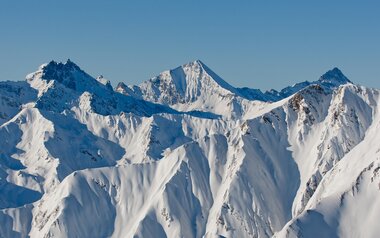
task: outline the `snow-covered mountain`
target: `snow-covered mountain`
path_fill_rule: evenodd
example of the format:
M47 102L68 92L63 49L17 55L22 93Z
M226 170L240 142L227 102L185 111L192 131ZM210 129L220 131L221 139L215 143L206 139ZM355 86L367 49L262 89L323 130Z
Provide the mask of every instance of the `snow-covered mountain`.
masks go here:
M305 81L279 91L272 90L265 92L255 89L233 87L198 60L164 72L138 86L128 86L120 82L114 91L109 81L102 76L93 78L69 60L64 63L51 62L43 65L23 82L0 81L0 237L328 237L377 237L380 231L376 223L380 218L380 148L378 131L380 127L379 90L353 84L335 67L315 81Z
M172 70L164 71L159 75L149 80L144 82L138 86L128 86L123 83L119 83L116 88L116 91L140 99L169 106L180 111L204 111L214 113L220 115L226 115L236 117L241 116L241 107L240 103L242 99L239 90L230 85L222 79L204 64L199 60L183 65ZM228 107L228 114L224 113Z

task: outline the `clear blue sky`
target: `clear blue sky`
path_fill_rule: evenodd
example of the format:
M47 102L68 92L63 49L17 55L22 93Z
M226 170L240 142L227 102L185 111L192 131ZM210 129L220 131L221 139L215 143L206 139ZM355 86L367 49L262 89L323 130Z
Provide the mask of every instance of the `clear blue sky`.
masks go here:
M140 1L76 0L57 1L47 0L5 0L0 2L0 80L23 80L26 74L33 71L41 64L52 60L65 61L68 57L93 76L102 74L114 84L120 81L135 84L154 76L162 71L199 58L232 85L266 89L272 88L279 89L290 84L306 80L314 80L330 68L337 66L354 82L368 86L380 88L380 1L329 0L313 1L254 1L170 0Z

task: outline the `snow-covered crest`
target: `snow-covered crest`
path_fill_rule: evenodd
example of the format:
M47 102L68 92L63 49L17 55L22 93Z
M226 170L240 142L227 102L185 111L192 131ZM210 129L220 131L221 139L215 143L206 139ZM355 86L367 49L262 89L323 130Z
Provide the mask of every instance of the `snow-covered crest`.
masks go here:
M334 236L364 233L368 237L375 237L379 229L372 222L379 219L379 147L376 143L380 126L379 91L352 84L337 68L329 71L318 80L296 84L279 91L262 92L258 90L235 88L224 81L202 62L194 61L163 73L137 86L118 85L115 92L104 78L94 78L70 61L63 63L49 62L27 77L27 82L0 82L0 192L0 237L80 237L89 236L112 237L267 237L294 237L314 234ZM372 211L368 217L362 211Z

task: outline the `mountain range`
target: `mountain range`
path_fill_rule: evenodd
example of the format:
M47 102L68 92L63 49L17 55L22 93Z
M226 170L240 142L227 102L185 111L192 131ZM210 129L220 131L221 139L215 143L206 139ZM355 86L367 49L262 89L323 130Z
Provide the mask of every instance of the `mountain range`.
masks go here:
M139 85L127 85L121 82L114 88L104 76L92 77L71 61L61 63L53 61L43 65L20 82L0 81L0 237L259 237L378 237L380 227L376 224L380 219L380 105L379 90L354 84L337 68L333 68L315 80L301 82L278 91L233 87L199 60L163 72Z

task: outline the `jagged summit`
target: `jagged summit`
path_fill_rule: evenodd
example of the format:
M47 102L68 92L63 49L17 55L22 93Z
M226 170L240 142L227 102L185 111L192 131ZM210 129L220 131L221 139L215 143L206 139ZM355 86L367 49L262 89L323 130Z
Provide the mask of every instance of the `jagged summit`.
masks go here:
M68 71L77 70L81 70L80 67L69 59L67 59L67 61L63 63L64 62L57 62L53 60L51 61L47 64L42 65L41 68L44 72L46 74L50 72L59 71ZM46 75L47 78L50 75Z
M110 82L102 77L96 79L85 72L79 66L69 59L65 62L57 62L53 60L46 64L41 65L36 72L30 74L26 76L27 81L31 83L32 87L40 89L44 87L42 81L49 82L53 80L60 83L66 87L80 92L97 90L100 88L109 90L113 90Z
M65 78L69 77L73 77L77 72L85 73L81 68L69 59L64 63L60 62L57 62L53 60L48 63L48 64L44 65L41 67L42 71L42 78L45 79L53 79L62 82Z

